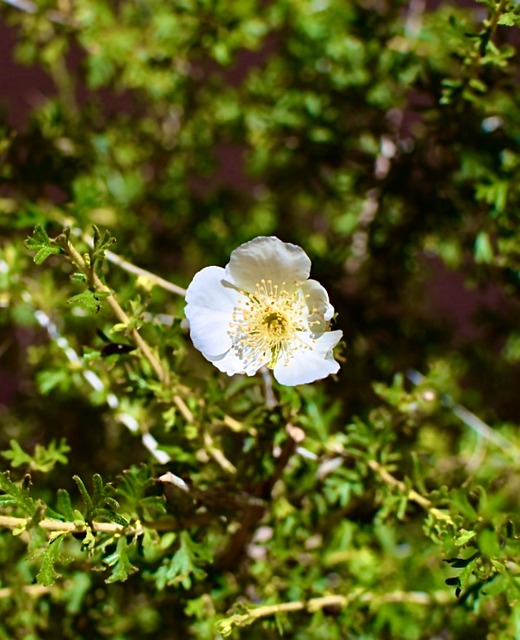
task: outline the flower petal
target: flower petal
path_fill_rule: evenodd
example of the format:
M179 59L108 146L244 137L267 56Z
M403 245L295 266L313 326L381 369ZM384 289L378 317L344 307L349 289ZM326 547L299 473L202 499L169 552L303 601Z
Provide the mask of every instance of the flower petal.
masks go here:
M226 285L224 268L212 266L203 269L195 275L186 292L186 301L185 314L189 321L191 338L195 346L205 357L223 355L231 348L232 344L231 338L228 333L233 311L241 295L233 288Z
M309 279L301 286L304 294L309 296L306 301L307 305L313 316L316 315L320 316L327 322L334 316L334 307L329 302L328 294L324 287L315 280Z
M342 337L342 330L323 333L319 338L313 340L311 334L306 334L302 339L311 349L300 349L294 352L288 363L281 358L276 364L273 370L274 376L279 383L288 386L292 386L309 383L335 373L339 370L339 364L334 359L332 350Z
M288 290L295 283L303 283L310 275L311 261L304 251L299 247L289 243L285 243L273 236L269 237L261 236L250 241L240 246L231 253L230 261L226 268L226 272L231 280L244 290L251 293L256 289L257 285L262 279L269 280L276 284L285 283Z
M221 371L231 376L237 374L246 374L250 376L254 375L258 370L258 366L247 366L241 358L237 355L235 350L233 348L223 354L218 356L205 356L216 367Z

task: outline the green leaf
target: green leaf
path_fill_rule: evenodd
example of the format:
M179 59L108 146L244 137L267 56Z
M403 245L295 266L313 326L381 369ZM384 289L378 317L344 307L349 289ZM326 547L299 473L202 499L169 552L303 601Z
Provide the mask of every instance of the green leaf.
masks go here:
M500 594L504 592L508 585L509 576L505 574L496 574L492 579L487 582L483 591L485 595L495 596Z
M62 393L68 390L73 383L73 379L68 370L63 368L57 369L45 369L37 373L36 379L39 390L42 395L47 395L52 391L57 389Z
M26 453L21 447L16 440L11 439L10 444L11 449L1 453L4 458L11 460L12 467L19 467L25 465L29 466L32 470L39 471L46 473L50 472L57 463L66 464L68 460L65 454L69 452L70 448L63 437L59 442L53 439L47 448L41 445L36 445L34 453L32 456Z
M105 252L116 242L116 238L111 235L109 231L105 229L103 232L100 232L97 226L93 225L94 236L93 243L93 248L91 252L91 263L93 267L98 262L105 260Z
M61 253L62 249L50 238L42 225L36 225L32 235L27 238L24 243L27 249L36 253L33 259L36 264L41 265L49 256Z
M474 554L467 558L452 558L445 561L450 564L454 568L465 568L477 558L478 558L480 554L477 550Z
M29 454L25 453L17 441L11 438L10 443L11 450L2 451L1 456L11 461L11 465L16 468L25 464L30 465L32 458Z
M501 15L498 20L498 25L509 26L511 27L516 25L520 25L520 16L512 12L508 12Z
M77 485L83 501L85 505L87 513L86 520L90 522L90 514L93 510L93 503L87 490L82 480L79 476L75 475L74 474L73 479Z
M116 523L122 527L126 527L129 523L127 519L110 509L105 509L101 508L96 511L96 519L101 519Z
M76 272L70 275L70 277L71 281L77 284L85 284L87 281L87 277L84 273L80 272Z
M141 540L143 558L148 563L157 562L162 558L163 554L160 544L161 540L158 533L154 530L144 528Z
M40 569L36 577L39 584L46 586L52 586L61 575L55 570L55 565L59 557L60 547L65 535L63 532L58 532L48 545L42 556L42 561Z
M0 491L4 491L4 495L0 495L0 506L4 506L11 505L16 506L31 517L34 515L37 507L35 501L31 498L29 496L26 490L22 489L10 479L9 472L0 473Z
M476 535L476 532L471 530L469 531L462 529L460 534L458 536L454 541L455 546L462 546L464 545Z
M77 515L74 511L69 493L64 489L59 488L57 492L57 510L66 520L70 521L74 521L77 517Z
M101 310L104 299L111 294L108 292L95 292L87 288L85 291L72 297L67 300L67 304L80 306L81 308L90 313L97 313Z
M457 489L451 493L451 497L453 502L454 507L466 518L469 520L474 520L478 518L478 515L475 509L471 504L468 498L467 492L462 489Z
M462 590L467 587L469 583L475 568L476 559L470 561L459 575L460 586Z
M477 78L471 78L469 81L469 86L476 91L481 92L479 93L484 93L488 90L486 84L479 79Z
M86 522L91 522L95 519L101 519L117 523L124 527L128 525L128 521L116 512L119 508L119 504L113 497L115 490L111 484L104 484L102 478L99 474L93 474L93 489L91 495L87 490L85 485L79 476L73 476L86 507L85 518Z
M67 614L78 614L85 606L84 601L93 581L91 574L77 572L70 577L67 582L67 587L63 592L63 596L67 604L66 607Z
M190 588L193 579L198 580L205 578L206 572L198 566L202 562L207 562L212 558L211 551L206 546L194 542L186 530L180 534L180 547L176 552L171 559L164 562L157 572L156 577L158 589L164 589L165 586L171 586L180 584L186 589Z
M124 471L122 476L118 477L119 483L117 489L117 493L124 501L125 510L138 513L139 517L145 520L153 520L166 513L165 500L164 495L147 495L148 491L156 485L155 479L150 476L150 469L145 465L133 466L129 469Z
M133 565L132 565L128 557L128 551L130 547L128 545L125 537L120 537L118 541L116 551L104 559L104 561L108 566L113 567L111 574L105 581L107 583L112 583L120 581L124 581L132 574L139 570Z
M496 531L490 528L485 528L479 533L478 540L478 545L483 555L489 558L496 557L501 557L502 554L499 540Z
M485 232L480 232L477 236L474 249L475 259L476 263L491 263L493 259L494 254L489 235Z

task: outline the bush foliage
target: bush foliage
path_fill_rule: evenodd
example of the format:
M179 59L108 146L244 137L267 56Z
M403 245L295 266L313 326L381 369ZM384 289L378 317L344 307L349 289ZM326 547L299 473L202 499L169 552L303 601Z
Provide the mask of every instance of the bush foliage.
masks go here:
M520 206L520 95L518 91L520 6L513 0L456 3L415 0L236 0L228 2L205 0L19 0L2 4L0 11L14 36L16 61L51 79L53 89L34 98L22 118L5 99L0 122L0 293L1 309L0 638L160 638L431 639L520 639L520 553L518 396L520 349ZM337 354L343 365L336 378L294 388L279 386L267 376L229 378L215 369L191 346L183 312L183 289L204 265L225 265L233 248L257 235L274 235L303 247L313 260L313 276L327 287L345 339Z

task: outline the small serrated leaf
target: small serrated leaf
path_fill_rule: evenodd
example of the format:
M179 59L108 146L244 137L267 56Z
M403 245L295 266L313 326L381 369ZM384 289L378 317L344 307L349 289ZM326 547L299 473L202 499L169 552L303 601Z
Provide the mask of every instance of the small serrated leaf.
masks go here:
M510 577L506 574L496 574L492 578L487 581L482 593L486 595L492 596L496 596L506 591Z
M481 554L477 551L472 555L468 558L454 558L448 559L445 561L454 568L465 568L471 563Z
M29 497L28 493L19 487L13 482L11 480L8 472L0 473L0 491L3 491L5 495L0 495L0 504L16 505L27 514L32 517L36 511L37 506L34 500Z
M73 479L76 483L86 508L88 512L92 510L93 504L92 500L82 480L79 476L75 475L74 474Z
M55 570L55 565L59 557L59 554L61 543L64 537L64 532L55 532L54 537L49 543L42 556L42 561L40 569L37 575L37 582L42 585L47 586L52 586L61 575Z
M477 263L491 263L494 257L494 253L492 245L488 233L481 231L477 236L475 242L474 249L475 259Z
M77 284L83 284L87 282L87 277L84 273L80 272L76 272L70 275L70 277L71 281Z
M67 464L66 454L70 449L65 440L61 439L60 441L52 440L47 448L37 443L36 447L32 456L25 452L20 446L16 440L12 439L10 443L11 450L2 452L2 456L10 460L13 467L27 466L34 470L46 473L52 470L57 463Z
M59 254L61 251L59 247L48 245L50 246L41 247L36 254L33 259L36 265L41 265L49 256Z
M512 12L508 12L501 15L498 20L497 24L511 27L520 24L520 17Z
M483 555L489 558L496 556L500 557L502 551L497 533L493 528L485 528L479 533L478 540L478 546Z
M124 527L128 525L128 521L117 513L120 504L112 497L115 492L114 488L110 483L104 484L102 477L98 474L94 474L92 481L93 488L90 494L88 492L84 484L79 477L74 476L86 507L85 518L86 522L91 522L96 519L101 519L119 524Z
M24 243L26 247L30 250L36 250L42 245L50 244L50 239L47 233L42 225L36 225L33 231L33 234L27 238Z
M101 476L99 473L95 473L92 478L93 482L93 492L94 496L98 495L103 493L104 487L103 481Z
M36 225L32 235L27 238L24 243L26 248L31 251L35 251L36 253L33 259L37 265L41 265L49 256L61 253L62 249L50 238L42 225Z
M90 313L97 313L101 310L104 299L111 294L108 292L95 292L87 288L85 291L72 297L67 300L67 304L80 306L81 308Z
M74 521L76 516L73 509L69 493L64 489L59 488L57 492L57 509L64 518L69 521Z
M17 467L21 466L25 464L30 465L32 458L26 453L25 453L17 441L12 438L9 443L11 448L10 450L4 451L0 454L5 458L12 461L11 462L12 467Z
M114 522L122 527L127 527L129 523L127 519L112 511L107 509L100 509L96 511L96 517L100 519L104 519L110 522Z
M108 584L120 581L126 581L131 574L135 573L138 569L133 565L131 563L128 556L129 546L126 541L126 537L120 537L118 541L116 551L105 558L104 561L108 566L113 567L112 574L104 581Z
M116 238L113 237L107 229L101 232L95 224L93 227L93 248L91 252L91 262L93 266L98 261L103 261L105 258L105 252L116 242Z
M113 498L109 497L105 497L104 500L105 504L107 508L117 510L119 507L119 503Z
M476 532L472 530L467 531L469 530L462 529L461 532L454 541L455 546L462 546L466 544L471 539L476 536Z
M164 562L157 572L156 576L158 589L162 589L166 586L170 586L181 584L186 589L190 588L193 579L198 580L204 578L206 573L199 565L203 562L208 562L211 557L211 552L201 544L194 542L186 530L180 534L180 546L172 558Z

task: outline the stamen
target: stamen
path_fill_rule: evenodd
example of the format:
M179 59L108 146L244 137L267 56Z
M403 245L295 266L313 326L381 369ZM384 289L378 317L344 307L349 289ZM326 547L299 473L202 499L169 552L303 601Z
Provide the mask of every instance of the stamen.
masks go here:
M237 354L247 366L259 367L263 365L273 368L280 358L287 363L298 350L312 348L301 339L302 332L314 325L320 324L320 320L308 321L317 310L310 311L305 301L310 296L304 293L298 288L293 286L290 293L286 288L286 281L275 285L272 280L261 279L256 285L253 292L241 291L242 297L234 310L228 332L233 341L233 345Z

